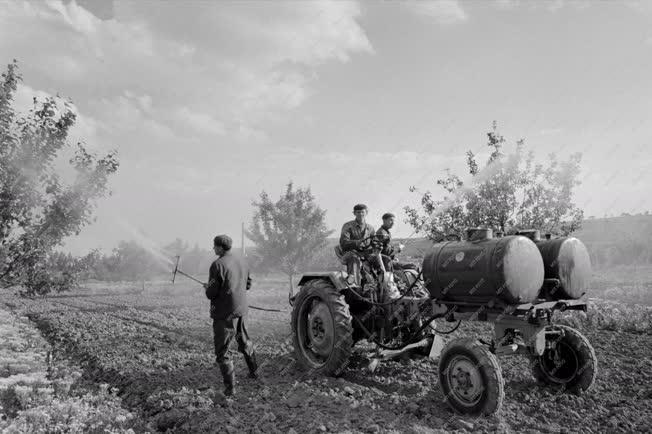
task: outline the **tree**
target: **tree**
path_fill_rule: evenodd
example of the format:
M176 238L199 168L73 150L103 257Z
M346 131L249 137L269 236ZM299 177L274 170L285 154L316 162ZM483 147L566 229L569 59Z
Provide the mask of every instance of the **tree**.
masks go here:
M325 223L325 212L315 203L315 199L309 188L303 189L299 188L295 190L291 181L277 202L273 202L264 190L260 195L260 201L253 203L255 210L249 230L245 235L256 244L255 255L259 258L258 266L265 270L280 270L288 276L291 294L294 290L292 278L302 269L306 267L320 250L326 245L328 236L334 232L327 229Z
M100 158L89 153L81 143L77 144L76 151L68 163L75 176L72 182L65 184L55 167L64 156L64 150L69 147L67 136L77 117L69 100L65 102L49 97L40 102L35 97L31 110L25 115L16 114L12 106L18 83L21 79L16 61L8 65L0 83L0 283L6 287L20 285L27 294L43 294L53 290L60 290L70 283L58 284L49 273L52 253L66 237L79 234L82 228L89 223L97 200L108 193L107 184L109 177L119 168L116 153L112 152Z
M170 273L170 278L172 270L166 268L166 264L162 264L160 260L137 242L138 241L121 241L113 251L113 255L116 259L117 269L118 275L121 280L134 281L138 281L150 279L154 276L166 273Z
M472 181L466 186L460 177L448 171L444 178L437 179L436 183L445 191L443 199L437 201L429 190L422 194L420 208L405 207L409 223L417 232L424 233L432 240L438 241L450 234L463 235L464 229L470 227L487 227L507 233L512 233L519 229L534 228L561 235L567 235L580 228L584 212L572 202L573 190L579 183L578 179L581 154L573 154L568 161L560 163L553 153L548 156L547 165L535 163L533 151L525 152L525 140L518 140L514 154L507 155L503 152L504 138L498 131L495 121L492 130L487 133L490 155L484 168L480 170L476 157L470 150L466 154L467 168ZM409 191L418 192L417 187L411 187Z
M188 250L181 259L181 265L183 270L193 275L202 276L207 276L210 264L214 259L214 252L205 249L201 249L196 243L193 248Z

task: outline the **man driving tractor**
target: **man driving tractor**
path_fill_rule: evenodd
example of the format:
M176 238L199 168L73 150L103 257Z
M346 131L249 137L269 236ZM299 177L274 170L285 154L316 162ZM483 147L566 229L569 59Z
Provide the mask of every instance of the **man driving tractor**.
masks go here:
M362 259L367 258L371 247L371 237L375 234L375 230L370 224L366 223L366 217L368 210L366 205L362 204L358 204L353 207L353 212L355 219L344 224L342 228L339 244L343 253L342 260L346 265L347 269L347 284L361 287L361 276L360 274Z

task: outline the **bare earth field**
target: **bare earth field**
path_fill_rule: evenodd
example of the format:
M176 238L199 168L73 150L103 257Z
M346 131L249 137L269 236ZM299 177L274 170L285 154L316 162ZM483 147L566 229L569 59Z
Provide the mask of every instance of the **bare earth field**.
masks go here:
M223 400L221 377L213 362L212 332L207 301L201 288L187 283L148 285L141 291L140 285L112 285L97 283L71 293L34 300L21 299L8 294L0 294L0 306L32 319L53 349L53 357L74 360L82 373L77 382L91 388L105 382L116 388L125 410L137 415L131 427L136 431L213 432L435 432L439 431L524 432L652 432L652 307L595 300L589 313L562 318L580 329L593 344L599 361L599 375L592 391L579 397L536 385L525 358L505 357L500 360L506 384L506 398L501 413L490 418L458 417L445 405L438 383L436 362L425 358L384 362L373 374L367 373L363 349L359 350L341 378L316 377L299 369L293 360L285 279L260 279L250 292L250 304L286 310L282 314L250 310L249 329L261 360L263 385L246 378L246 367L240 355L236 356L237 396L232 402ZM464 323L450 338L465 336L491 337L488 323ZM641 300L649 300L652 271L645 283L644 272L636 274L637 281L621 283L622 287L639 286ZM601 296L617 293L603 275L595 278L602 286L595 292Z

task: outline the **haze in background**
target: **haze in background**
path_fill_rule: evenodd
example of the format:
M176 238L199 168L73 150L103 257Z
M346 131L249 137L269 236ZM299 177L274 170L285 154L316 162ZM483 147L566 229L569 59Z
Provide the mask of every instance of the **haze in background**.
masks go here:
M408 192L409 186L431 187L446 167L463 174L466 149L485 154L486 134L494 118L510 143L520 138L542 158L551 151L562 156L583 151L583 185L577 190L577 202L589 217L652 210L649 191L652 179L652 9L647 2L455 2L258 2L0 2L0 62L18 58L24 79L18 93L18 103L26 109L34 95L60 94L73 98L80 120L71 140L83 139L97 151L118 147L122 166L112 183L113 196L100 204L97 222L66 246L77 254L97 246L109 250L121 239L130 239L133 227L161 245L178 236L208 249L215 233L228 233L239 241L240 223L251 219L251 203L264 188L275 198L291 178L299 186L310 185L332 228L339 230L355 203L364 202L370 206L370 222L377 226L384 211L398 211L419 197ZM396 235L406 237L413 232L406 224L398 224Z

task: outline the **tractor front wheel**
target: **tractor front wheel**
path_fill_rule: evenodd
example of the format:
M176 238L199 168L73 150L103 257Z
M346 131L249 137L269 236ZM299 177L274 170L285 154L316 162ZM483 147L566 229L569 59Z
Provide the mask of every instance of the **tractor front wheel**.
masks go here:
M353 342L352 318L344 298L330 282L322 279L315 279L306 283L299 292L294 302L292 314L292 330L295 356L300 365L317 373L336 376L341 374L347 365L352 352Z
M504 382L499 364L496 357L490 350L475 339L465 338L458 338L448 343L443 350L439 362L439 375L440 385L446 401L458 413L473 415L489 415L498 411L501 407L504 397Z

